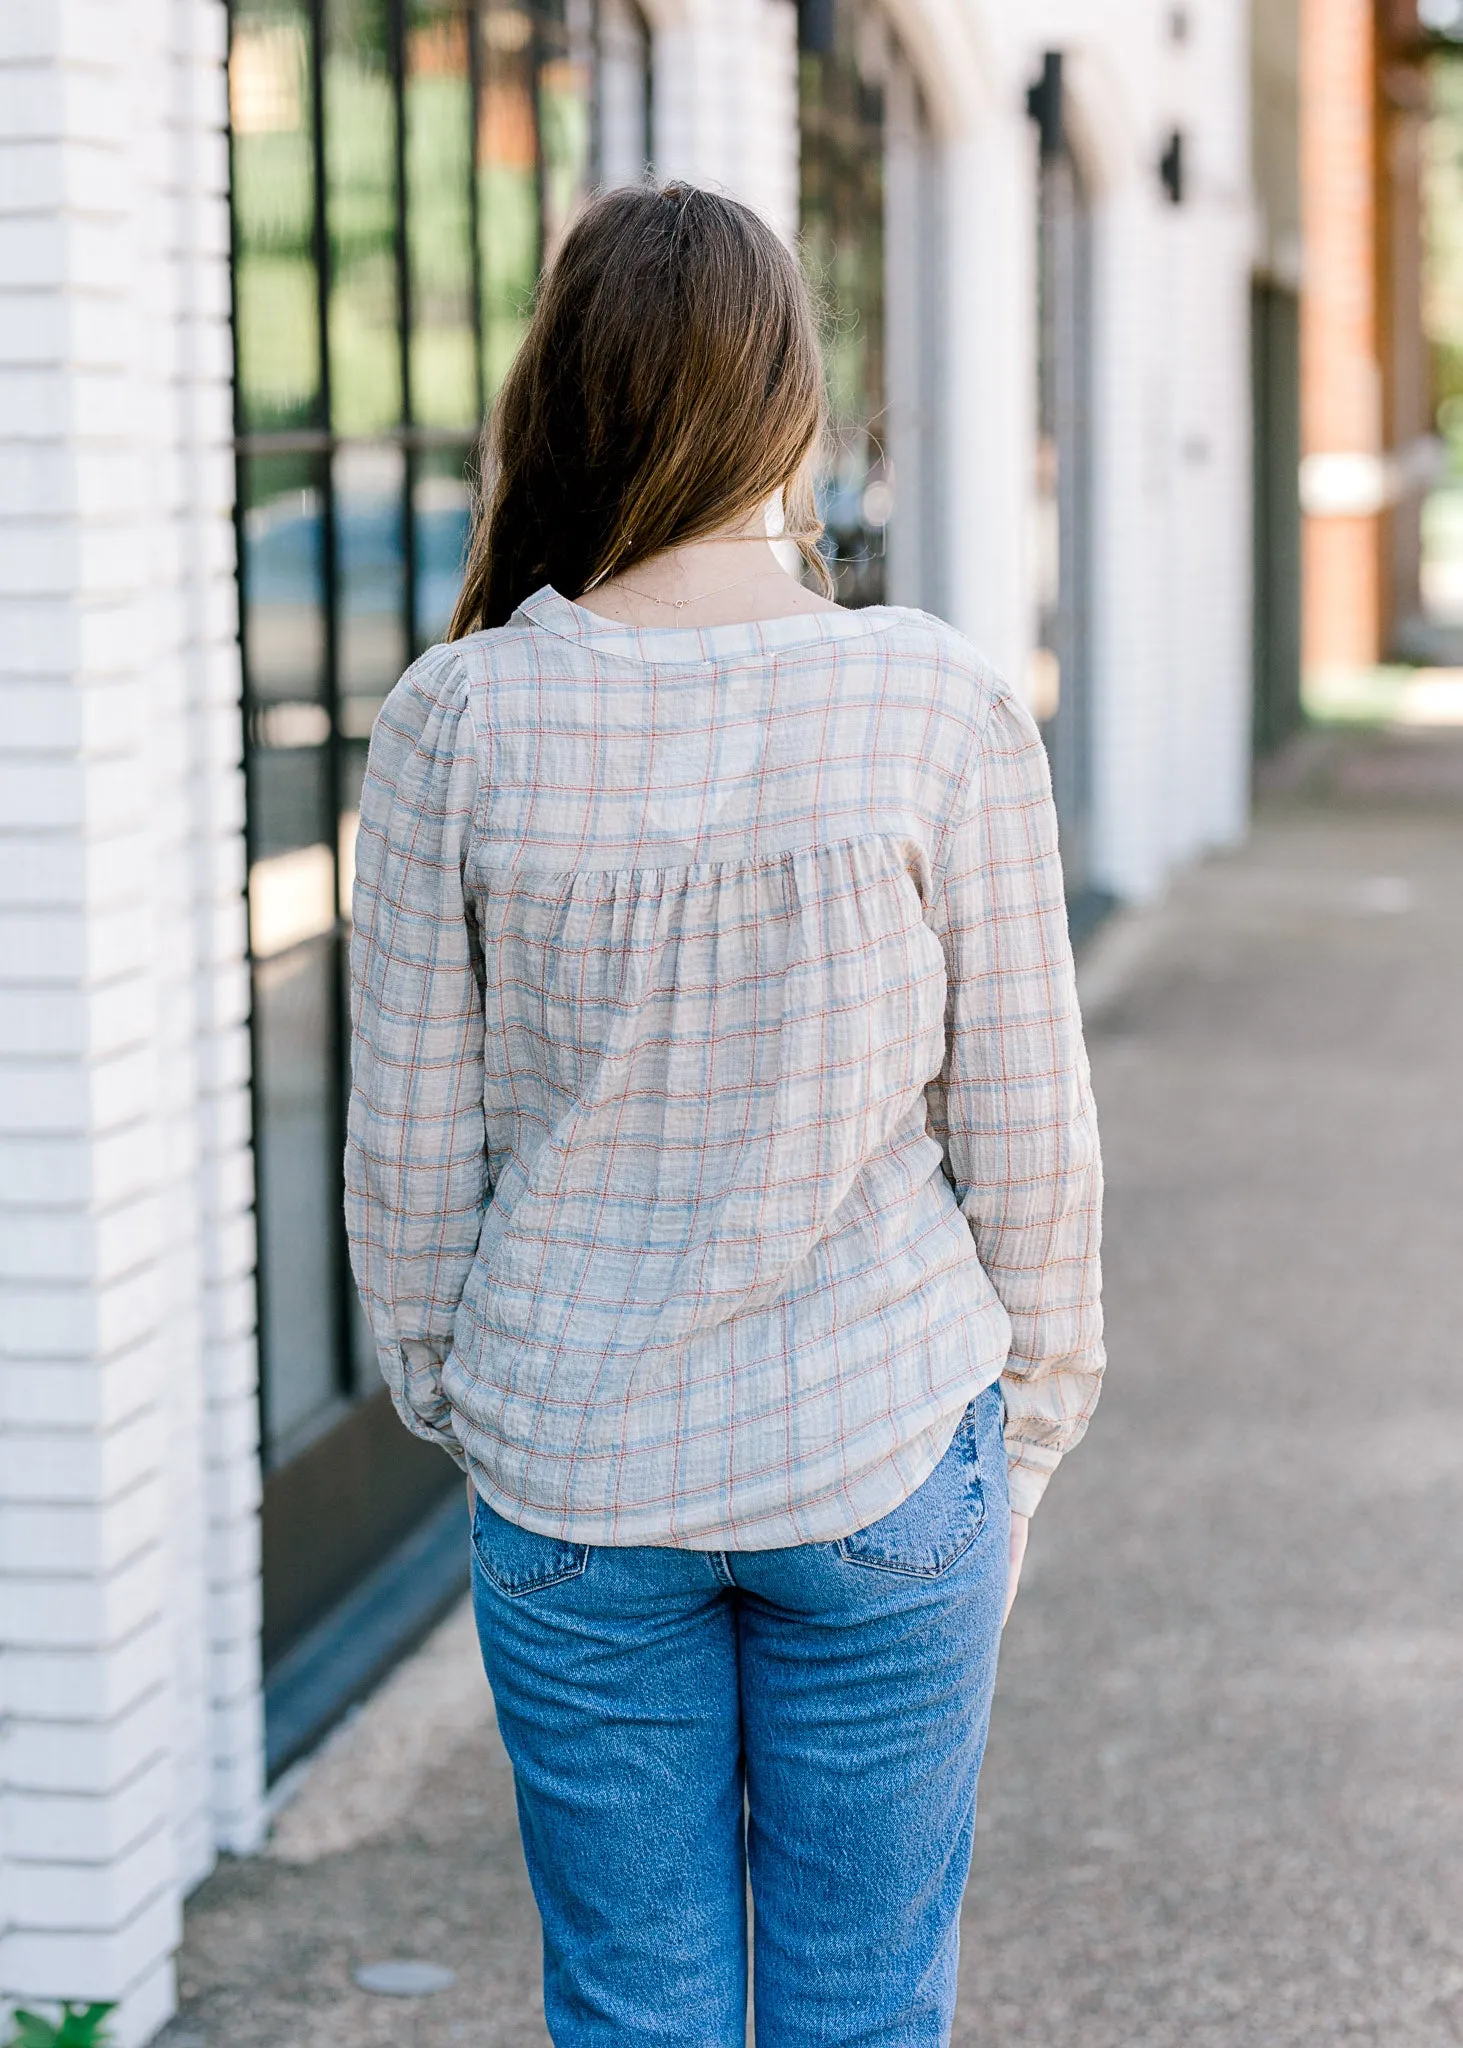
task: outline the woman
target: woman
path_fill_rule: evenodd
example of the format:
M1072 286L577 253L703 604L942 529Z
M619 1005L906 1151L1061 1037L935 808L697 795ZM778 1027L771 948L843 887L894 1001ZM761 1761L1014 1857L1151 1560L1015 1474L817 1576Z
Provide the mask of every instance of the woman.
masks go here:
M485 468L492 481L450 636L396 686L375 727L358 833L348 1205L355 1267L393 1397L407 1426L463 1463L470 1481L475 1607L544 1930L546 2014L554 2041L742 2048L751 1878L759 2043L943 2043L953 2014L958 1919L999 1640L1032 1509L1099 1390L1098 1161L1043 748L1028 715L952 629L899 607L847 612L786 574L767 535L785 516L809 572L827 589L808 482L824 419L815 323L794 262L765 225L735 202L684 185L601 196L566 237L493 415Z

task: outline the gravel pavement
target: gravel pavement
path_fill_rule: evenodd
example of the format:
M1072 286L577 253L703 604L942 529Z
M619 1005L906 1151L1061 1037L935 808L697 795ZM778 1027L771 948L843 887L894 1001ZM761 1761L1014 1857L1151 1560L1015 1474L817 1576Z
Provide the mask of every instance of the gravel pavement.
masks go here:
M1163 909L1103 933L1083 969L1109 1174L1110 1383L1088 1440L1060 1473L1034 1527L1027 1579L1006 1637L966 1918L956 2048L1448 2048L1463 2029L1463 735L1314 736L1276 773L1248 847L1186 876ZM510 1775L492 1724L466 1615L459 1612L323 1751L280 1816L267 1854L223 1865L190 1905L171 2048L542 2048L537 1932L516 1839ZM453 1989L407 2002L354 1989L355 1965L397 1955L454 1968Z

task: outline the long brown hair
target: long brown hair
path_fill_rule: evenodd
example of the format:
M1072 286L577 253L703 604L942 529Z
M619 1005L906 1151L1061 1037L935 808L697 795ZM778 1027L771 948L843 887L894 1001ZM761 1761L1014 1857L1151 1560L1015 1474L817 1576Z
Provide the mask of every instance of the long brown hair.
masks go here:
M676 544L722 530L783 489L788 533L825 589L832 589L820 554L808 458L822 437L825 403L815 315L794 258L757 214L733 200L681 182L657 190L621 189L599 195L580 214L540 286L528 332L507 374L483 437L478 501L462 589L448 639L506 622L516 605L547 581L570 598Z

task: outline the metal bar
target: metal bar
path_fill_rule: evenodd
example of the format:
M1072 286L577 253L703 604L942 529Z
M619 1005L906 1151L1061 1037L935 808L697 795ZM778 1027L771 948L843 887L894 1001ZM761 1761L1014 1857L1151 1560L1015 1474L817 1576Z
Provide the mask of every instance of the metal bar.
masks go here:
M237 444L244 453L254 454L313 452L332 453L358 439L314 428L242 434ZM463 440L463 429L400 425L380 430L367 437L372 442L409 448L428 448L454 446Z
M483 274L482 258L478 153L485 81L478 0L467 0L467 45L471 126L469 156L469 186L468 190L475 387L475 408L480 424L485 417L487 401L484 356Z
M242 453L261 455L310 452L330 452L335 444L332 436L326 429L296 429L261 432L243 432L238 435L236 445Z
M590 0L590 88L589 92L590 142L589 183L596 188L601 185L604 177L603 94L604 55L603 48L603 16L601 0Z
M239 232L236 205L237 189L235 138L229 122L230 330L235 342L231 393L234 442L237 629L241 679L240 714L245 787L245 823L246 857L243 891L247 932L249 895L248 876L255 836L253 749L250 733L252 695L246 608L245 498L246 462L242 391L238 359L239 310L238 287ZM250 1150L257 1159L261 1118L258 1098L260 1066L258 1009L256 999L250 934L249 1009L247 1021L250 1058ZM267 1276L260 1250L258 1175L254 1176L256 1340L262 1354L266 1318L264 1312ZM268 1445L264 1371L257 1378L256 1399L261 1447ZM227 18L231 46L235 5L230 0Z
M340 894L339 823L345 784L344 748L341 731L341 642L338 595L339 555L329 311L332 277L328 208L325 74L326 0L309 0L313 22L312 89L315 119L315 242L322 410L325 427L321 537L325 640L326 707L329 718L328 763L329 833L337 929L332 942L329 1059L332 1099L325 1107L333 1126L332 1158L343 1158L345 1135L344 1079L348 1056L344 1018L347 986L344 941L338 927ZM350 1341L350 1291L352 1284L343 1220L334 1229L330 1263L333 1280L334 1381L343 1396L354 1393ZM340 1203L332 1199L331 1210L339 1215Z
M407 156L406 101L405 0L388 0L387 19L395 113L395 223L398 339L401 385L401 424L408 434L414 424L411 380L413 309L412 303ZM412 444L407 441L402 482L402 541L404 572L403 619L408 660L415 658L418 648L416 536L413 509L415 473Z
M535 275L542 272L547 244L546 217L546 171L543 140L542 107L542 73L544 61L544 38L539 7L535 4L530 11L531 31L530 46L531 96L534 146L534 161L537 244L535 255Z
M325 134L325 101L324 82L325 0L305 0L311 28L311 77L313 169L313 208L312 234L316 279L317 346L319 353L319 408L323 425L314 431L249 436L244 444L249 453L306 452L324 454L321 542L322 594L324 610L326 707L331 721L331 755L329 785L333 803L340 782L336 735L338 723L338 621L335 586L336 531L334 483L329 308L331 276Z
M643 67L643 146L644 160L642 179L653 181L655 173L654 124L655 110L655 76L653 31L637 0L631 0L632 10L640 32Z

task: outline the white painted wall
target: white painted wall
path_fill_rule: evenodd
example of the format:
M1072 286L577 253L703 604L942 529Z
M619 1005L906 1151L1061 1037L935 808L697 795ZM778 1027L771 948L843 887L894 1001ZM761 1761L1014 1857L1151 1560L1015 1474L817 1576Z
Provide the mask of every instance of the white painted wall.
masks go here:
M756 209L789 241L796 236L798 215L796 20L789 0L648 0L645 11L654 35L653 121L657 174L665 179L680 177L734 194Z
M1024 0L887 0L888 14L922 83L943 213L928 319L938 332L933 350L895 349L898 360L941 364L939 392L891 392L893 414L936 413L941 481L939 585L942 607L1020 687L1034 635L1031 547L1035 397L1035 143L1024 97L1046 48L1064 51L1070 116L1095 198L1094 879L1125 901L1153 898L1175 865L1235 839L1245 827L1249 770L1249 413L1247 321L1253 209L1249 187L1249 40L1245 0L1191 0L1181 9L1147 0ZM790 234L796 218L794 10L779 0L656 0L658 168L736 191ZM1178 209L1163 194L1156 165L1172 128L1185 130L1188 193ZM901 595L917 586L896 536L890 543ZM1171 33L1175 11L1188 19L1182 41Z
M0 1730L0 1999L118 1998L120 2042L142 2041L169 2012L180 1901L223 1845L248 1847L260 1819L255 1410L238 700L233 565L222 0L13 0L0 14L0 1599Z
M255 1411L239 736L230 492L222 0L12 0L0 13L0 1547L0 1846L0 1997L121 1997L123 2043L140 2042L169 2011L180 1902L220 1845L248 1849L260 1830ZM1248 715L1247 70L1243 0L1190 0L1191 38L1174 46L1153 0L888 0L922 84L932 133L921 173L939 193L925 346L906 325L895 355L927 384L895 395L902 421L934 417L939 438L939 584L945 609L1019 684L1032 639L1035 146L1023 99L1044 47L1062 48L1097 210L1096 859L1098 878L1129 900L1154 895L1175 863L1238 835L1246 812ZM657 167L738 192L791 238L797 222L796 29L788 0L654 0ZM1154 165L1172 125L1189 133L1192 195L1179 211L1166 205Z
M949 443L961 451L950 519L956 535L950 614L1019 685L1034 630L1030 578L1034 153L1023 98L1047 48L1064 52L1069 115L1095 201L1094 752L1094 878L1126 901L1152 898L1174 866L1241 834L1247 810L1250 683L1248 297L1252 222L1248 164L1248 23L1242 0L1192 0L1180 10L1148 0L1110 0L1100 9L1072 0L966 0L985 60L984 93L951 113L946 142L951 192ZM1175 126L1185 130L1189 187L1182 207L1171 207L1156 175L1164 140ZM1188 17L1182 42L1170 33L1176 10Z

